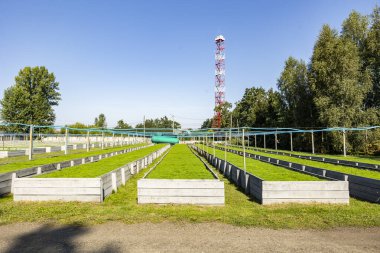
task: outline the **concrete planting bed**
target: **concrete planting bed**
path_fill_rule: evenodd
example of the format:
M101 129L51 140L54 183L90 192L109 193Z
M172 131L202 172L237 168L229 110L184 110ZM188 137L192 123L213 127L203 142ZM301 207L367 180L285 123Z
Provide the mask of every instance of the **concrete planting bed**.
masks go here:
M11 193L12 187L12 183L15 178L19 178L30 177L41 174L49 173L69 167L100 161L102 159L110 157L117 155L128 153L148 146L140 146L134 147L126 148L122 150L95 155L69 160L53 163L36 166L30 168L22 169L1 174L0 175L0 196L6 194Z
M169 152L165 158L156 166L142 179L137 182L138 194L138 204L184 204L207 205L224 205L225 201L224 186L224 182L219 180L217 177L203 160L192 152L188 146L183 144L176 144Z
M192 146L200 155L204 157L226 177L236 185L245 191L246 194L258 200L262 205L284 203L322 203L345 204L349 204L349 185L347 181L266 181L248 172L246 172L233 164L222 159L217 156L215 157L197 146Z
M380 180L377 179L364 177L341 172L309 166L297 163L285 161L261 155L251 154L246 152L246 157L257 160L267 163L274 164L278 166L287 168L296 171L309 174L316 175L321 178L325 178L327 180L341 181L345 181L349 182L349 192L351 196L356 198L370 202L376 203L380 203ZM242 156L243 152L239 150L231 149L227 149L227 151ZM221 146L216 148L220 150L225 150ZM375 170L373 173L377 173Z
M138 173L142 169L146 167L169 148L169 146L164 146L164 147L141 158L109 172L99 177L93 178L14 178L13 191L14 197L14 201L70 201L93 202L102 202L104 198L116 191L120 185L124 185L131 175Z

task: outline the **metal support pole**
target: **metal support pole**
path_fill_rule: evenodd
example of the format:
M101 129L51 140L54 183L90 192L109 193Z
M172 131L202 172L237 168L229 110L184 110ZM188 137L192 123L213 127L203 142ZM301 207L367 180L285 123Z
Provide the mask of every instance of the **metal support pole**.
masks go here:
M278 140L277 137L277 133L275 133L275 150L277 150L277 144Z
M346 133L344 129L343 132L343 154L345 158L347 154L346 153Z
M206 135L206 151L208 154L208 135Z
M145 120L146 122L145 118L145 114L143 118L144 134L144 144L145 142Z
M225 162L227 162L227 133L225 133L225 148L224 146L225 150L223 151L225 151L224 158Z
M33 132L34 128L32 124L30 127L30 134L29 132L30 136L29 149L29 160L32 160L33 158Z
M91 132L87 131L87 145L86 149L87 147L87 152L91 151L90 150L90 142L89 133Z
M312 154L316 153L315 152L314 143L314 135L313 131L311 131L312 143Z
M68 134L68 129L66 126L65 131L65 146L64 151L66 156L68 153L68 136L69 132Z
M112 138L112 147L116 146L115 145L115 133L113 133Z
M255 149L257 146L257 137L255 133L254 137L255 145Z
M212 142L213 146L213 153L215 159L215 144L214 139L215 141L214 135L214 131L213 133L213 138Z
M232 112L230 115L230 122L229 137L229 142L231 146L232 136Z
M264 133L263 137L264 135L264 149L266 149L266 135Z
M104 132L102 132L102 136L101 149L104 149Z
M291 151L293 151L293 136L291 132L290 134L290 141Z
M243 127L242 135L243 149L243 164L245 175L246 173L246 162L245 151L244 136L244 129Z

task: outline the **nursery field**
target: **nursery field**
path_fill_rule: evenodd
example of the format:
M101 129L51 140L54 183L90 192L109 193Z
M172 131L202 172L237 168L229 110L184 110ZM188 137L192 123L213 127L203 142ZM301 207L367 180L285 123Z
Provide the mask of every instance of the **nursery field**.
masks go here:
M342 227L369 227L380 226L380 205L365 202L350 198L350 205L316 204L287 204L263 206L252 200L227 180L217 171L218 176L225 182L225 194L226 200L224 206L163 205L139 205L136 200L137 192L137 182L150 167L133 176L127 181L126 185L119 188L117 192L110 196L102 203L56 202L13 202L11 194L0 199L0 224L20 222L43 222L82 225L87 225L118 221L126 223L190 222L217 222L242 226L249 226L271 228L293 228L302 229L311 228L322 229Z
M297 155L309 156L313 156L329 158L341 160L351 161L364 163L375 164L380 164L380 157L378 154L377 156L373 155L361 155L357 156L351 155L347 155L346 157L342 155L337 155L323 154L317 153L319 154L315 154L304 152L295 151L283 150L277 149L279 150L265 148L267 149L255 147L257 148L254 149L258 149L264 151L270 151L287 153ZM250 147L248 148L252 148L254 147Z
M361 169L351 167L347 166L337 165L321 162L298 158L286 156L287 155L278 155L262 152L250 150L246 149L247 154L248 153L265 156L290 162L292 162L314 167L331 170L358 176L376 179L380 179L380 172L371 170ZM228 148L232 149L242 151L242 148L230 147ZM251 160L253 159L249 159L247 160Z
M183 144L177 144L171 148L169 152L166 156L160 163L157 167L152 170L147 177L153 179L214 179L213 175L207 170L205 166L199 158L195 156L187 145Z
M263 162L246 158L246 170L254 175L264 180L269 181L314 181L323 180L316 177L286 169L278 166L273 165ZM244 164L243 157L232 153L227 153L227 161L242 169ZM215 152L217 158L224 159L225 152L217 149L216 148ZM213 149L209 147L209 153L213 153ZM199 148L203 149L203 145L197 145Z
M60 162L74 159L103 154L121 150L133 147L136 147L145 145L147 144L136 144L134 145L130 145L119 147L110 148L104 149L97 148L93 149L88 152L84 149L80 150L70 150L69 154L65 155L64 152L57 152L40 154L38 155L34 155L34 160L28 160L27 156L14 157L8 158L4 158L0 159L0 174L13 171L37 166L47 164Z
M36 177L43 178L92 178L100 176L108 172L118 168L128 163L143 157L165 146L164 144L160 144L138 150L116 156L106 158L94 163L85 164L67 168L61 170L46 174L41 175Z

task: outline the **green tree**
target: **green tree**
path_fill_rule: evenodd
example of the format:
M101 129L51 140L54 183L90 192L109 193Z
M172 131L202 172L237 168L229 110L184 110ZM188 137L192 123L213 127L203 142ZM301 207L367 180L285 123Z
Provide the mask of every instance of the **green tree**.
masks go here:
M372 84L372 88L369 93L366 100L366 107L373 107L380 108L380 7L376 6L373 11L370 17L370 26L367 37L366 43L366 47L365 52L366 52L365 59L367 65L371 73Z
M361 61L358 47L350 40L339 37L336 31L332 29L327 25L324 25L314 48L310 66L310 72L309 79L314 95L314 100L318 114L319 123L323 126L334 127L351 127L359 125L361 116L363 113L363 103L371 85L368 72L361 72ZM334 151L341 151L341 137L337 134L333 134L331 143Z
M207 128L211 128L213 120L213 118L209 118L207 119L202 123L201 128L203 129Z
M235 108L232 113L233 122L239 122L239 126L246 126L246 127L250 126L261 127L266 126L267 122L268 102L268 98L267 93L265 89L261 87L257 88L253 87L251 88L247 88L241 100L237 102Z
M220 106L215 108L214 111L220 111L221 113L221 128L226 128L230 126L230 119L232 104L226 101L221 105ZM215 116L211 121L211 127L212 125L212 121L215 120Z
M99 116L95 118L94 125L95 127L100 128L105 128L107 127L106 118L104 114L102 113L100 114L99 115Z
M81 129L90 128L90 126L88 126L82 123L78 122L75 123L70 125L66 125L67 127L72 128ZM69 130L70 134L86 134L87 132L86 130L82 131L83 130ZM61 134L64 134L65 132L65 128L61 128L60 131Z
M350 127L355 123L355 119L362 111L363 101L370 87L370 82L368 75L364 75L360 72L361 67L359 54L357 46L349 40L343 39L338 36L336 31L325 25L322 30L316 43L314 49L310 67L310 80L311 86L315 95L314 99L319 115L319 120L322 125L327 126L339 126Z
M364 16L359 13L355 11L352 11L349 15L349 17L343 22L342 29L342 36L344 39L351 40L358 48L362 56L364 53L365 47L368 31L368 26L369 22L367 16Z
M170 119L166 116L165 116L161 118L151 119L146 119L145 122L145 128L172 128L173 126L173 120ZM177 129L181 128L181 124L178 122L174 121L174 128ZM144 127L144 123L140 123L135 126L137 128L142 128Z
M115 129L125 129L132 128L129 124L125 122L121 119L121 121L120 119L117 123L117 127L116 125Z
M299 61L290 56L286 61L284 69L277 83L278 88L280 92L284 113L283 117L287 126L292 127L313 126L313 109L314 107L312 101L313 97L307 77L308 73L306 64L301 60Z
M20 70L18 76L15 77L15 84L5 90L3 98L0 102L1 106L1 117L3 121L7 122L33 124L34 125L52 125L55 121L56 116L54 112L53 106L57 106L60 99L61 99L59 91L59 83L55 81L55 77L54 73L50 73L45 67L41 66L35 67L25 67L24 69Z

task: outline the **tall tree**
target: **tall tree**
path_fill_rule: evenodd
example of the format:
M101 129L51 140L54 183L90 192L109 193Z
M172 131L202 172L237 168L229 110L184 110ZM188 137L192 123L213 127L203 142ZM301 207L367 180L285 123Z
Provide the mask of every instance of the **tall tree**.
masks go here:
M173 120L171 120L166 116L165 116L161 118L151 119L146 119L145 122L145 128L172 128L173 126ZM181 124L179 122L175 121L174 122L174 128L177 129L181 128ZM135 126L137 128L142 128L144 127L144 123L140 123Z
M60 99L61 99L59 91L59 83L55 81L55 77L54 73L50 73L45 67L41 66L35 67L25 67L24 69L20 70L18 76L15 77L15 84L5 90L3 98L0 102L1 106L1 117L4 122L24 123L38 125L52 125L55 120L55 115L53 106L57 106Z
M261 126L265 123L266 119L266 115L267 102L266 93L265 89L261 87L257 88L253 87L251 88L246 88L244 93L242 99L236 103L235 109L233 111L233 121L235 122L239 119L239 126Z
M121 121L120 119L117 123L117 127L116 125L115 129L125 129L132 128L129 124L125 122L121 119Z
M351 127L355 123L355 118L361 114L363 102L370 86L370 81L367 75L362 75L360 60L358 49L352 41L340 38L335 30L331 29L328 25L324 25L314 48L313 54L310 67L310 80L311 86L315 95L314 100L318 111L320 123L325 126L336 126Z
M313 106L312 99L313 97L307 77L307 69L306 64L301 60L299 61L290 56L286 61L284 69L277 83L278 88L280 92L283 103L284 109L286 125L290 127L298 127L313 126Z
M364 16L359 13L355 11L352 11L349 15L349 17L345 20L344 21L342 27L342 36L344 39L351 40L358 48L361 55L363 55L364 54L365 46L366 41L368 32L368 26L369 22L367 16Z
M365 55L367 65L371 73L372 85L373 85L371 91L370 91L366 100L366 107L375 107L380 108L380 7L376 6L373 11L370 17L371 17L370 22L370 26L366 42L366 57Z
M220 111L221 113L221 117L222 119L221 124L221 128L225 128L230 126L230 119L232 104L226 101L221 105L220 106L215 108L214 111ZM210 127L212 126L212 122L215 118L214 117L211 121L211 123Z
M99 116L95 118L94 125L95 127L100 128L105 128L107 127L106 118L104 114L102 113L100 114L99 115Z

